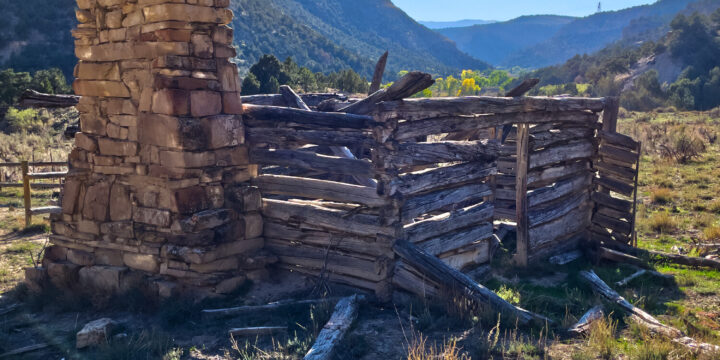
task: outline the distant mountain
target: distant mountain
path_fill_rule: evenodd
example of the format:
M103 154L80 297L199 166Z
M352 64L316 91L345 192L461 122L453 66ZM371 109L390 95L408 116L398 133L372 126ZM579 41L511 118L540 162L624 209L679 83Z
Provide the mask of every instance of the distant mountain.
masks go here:
M493 64L505 64L508 57L512 56L517 52L545 41L551 38L562 28L577 19L573 17L548 15L539 15L535 16L524 16L509 21L463 27L439 29L437 31L454 41L460 49L477 58Z
M348 1L326 0L231 0L231 8L236 14L232 24L238 49L238 64L245 71L264 54L272 54L281 59L292 56L299 65L308 67L314 71L330 72L350 68L370 78L378 57L387 50L391 51L387 71L389 81L401 70L419 70L442 76L464 69L485 70L491 66L460 51L452 41L416 22L388 0L358 0ZM75 0L0 0L0 7L4 10L0 28L0 68L13 67L17 70L31 71L58 66L70 78L76 60L73 53L73 42L69 32L75 25Z
M660 24L669 23L674 16L695 0L660 0L655 3L648 5L639 6L617 11L599 13L570 22L549 39L540 43L517 52L508 57L498 65L509 66L518 66L536 68L561 63L577 54L593 53L612 43L621 39L624 35L629 36L633 35L623 31L632 24L637 27L635 35L649 29L636 25L650 24L649 28L657 28Z
M477 25L482 25L495 23L498 21L488 20L477 20L465 19L467 20L449 21L417 21L421 24L431 29L439 29L459 27L465 27Z

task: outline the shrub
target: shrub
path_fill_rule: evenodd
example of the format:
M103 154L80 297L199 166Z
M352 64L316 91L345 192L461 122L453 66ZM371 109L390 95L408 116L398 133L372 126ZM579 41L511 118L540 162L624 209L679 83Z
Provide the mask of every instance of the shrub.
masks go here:
M656 188L651 191L651 199L653 203L663 205L672 202L674 195L672 191L667 188Z
M720 106L709 111L709 113L708 113L711 118L720 118Z
M692 160L699 158L706 149L705 143L695 135L689 132L684 128L680 128L674 135L667 138L665 143L660 145L660 150L663 157L672 159L680 163L685 164Z
M42 129L43 123L37 111L32 109L19 110L10 106L5 116L5 119L7 123L7 127L10 132L30 132L32 133L37 132Z
M664 212L660 213L656 213L650 218L649 223L650 228L654 231L658 233L668 233L674 231L677 227L677 222L667 213Z

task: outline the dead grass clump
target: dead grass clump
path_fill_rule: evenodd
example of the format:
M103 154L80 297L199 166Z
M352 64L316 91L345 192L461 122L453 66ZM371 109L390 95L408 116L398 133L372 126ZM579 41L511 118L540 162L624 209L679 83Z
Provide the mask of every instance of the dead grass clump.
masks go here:
M705 228L703 232L705 240L709 242L716 242L720 241L720 226L713 226Z
M707 208L708 211L718 214L720 214L720 200L716 200L711 203L710 204Z
M611 318L604 318L592 323L587 335L587 351L595 356L605 359L614 359L616 354L618 351L618 344L615 337L617 330L617 322Z
M663 205L670 203L674 197L673 191L667 188L662 187L660 188L656 188L651 190L651 201L656 204Z
M708 112L709 116L712 118L720 118L720 107L716 107Z
M421 334L416 335L408 347L407 360L471 360L466 354L462 354L456 340L452 339L446 341L441 345L434 344L430 345L427 338Z
M654 231L661 234L664 233L669 233L673 231L677 228L677 223L673 217L669 214L665 212L659 212L661 213L656 213L650 218L649 223L650 228Z

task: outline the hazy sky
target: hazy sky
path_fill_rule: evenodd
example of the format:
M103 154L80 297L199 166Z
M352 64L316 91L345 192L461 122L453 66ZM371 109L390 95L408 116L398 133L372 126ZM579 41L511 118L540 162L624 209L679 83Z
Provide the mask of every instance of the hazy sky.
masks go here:
M523 15L550 14L580 16L590 15L597 10L598 0L392 0L394 4L402 9L417 20L450 21L465 19L508 20ZM616 10L643 4L652 3L656 0L602 0L603 10Z

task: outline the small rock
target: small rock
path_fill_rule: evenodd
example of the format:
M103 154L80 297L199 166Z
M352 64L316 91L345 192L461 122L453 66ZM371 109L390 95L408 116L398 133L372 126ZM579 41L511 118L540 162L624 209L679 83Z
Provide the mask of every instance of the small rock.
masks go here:
M76 342L76 348L81 349L92 346L95 346L107 342L113 326L113 321L108 318L104 318L93 321L86 324L81 331L77 333Z

